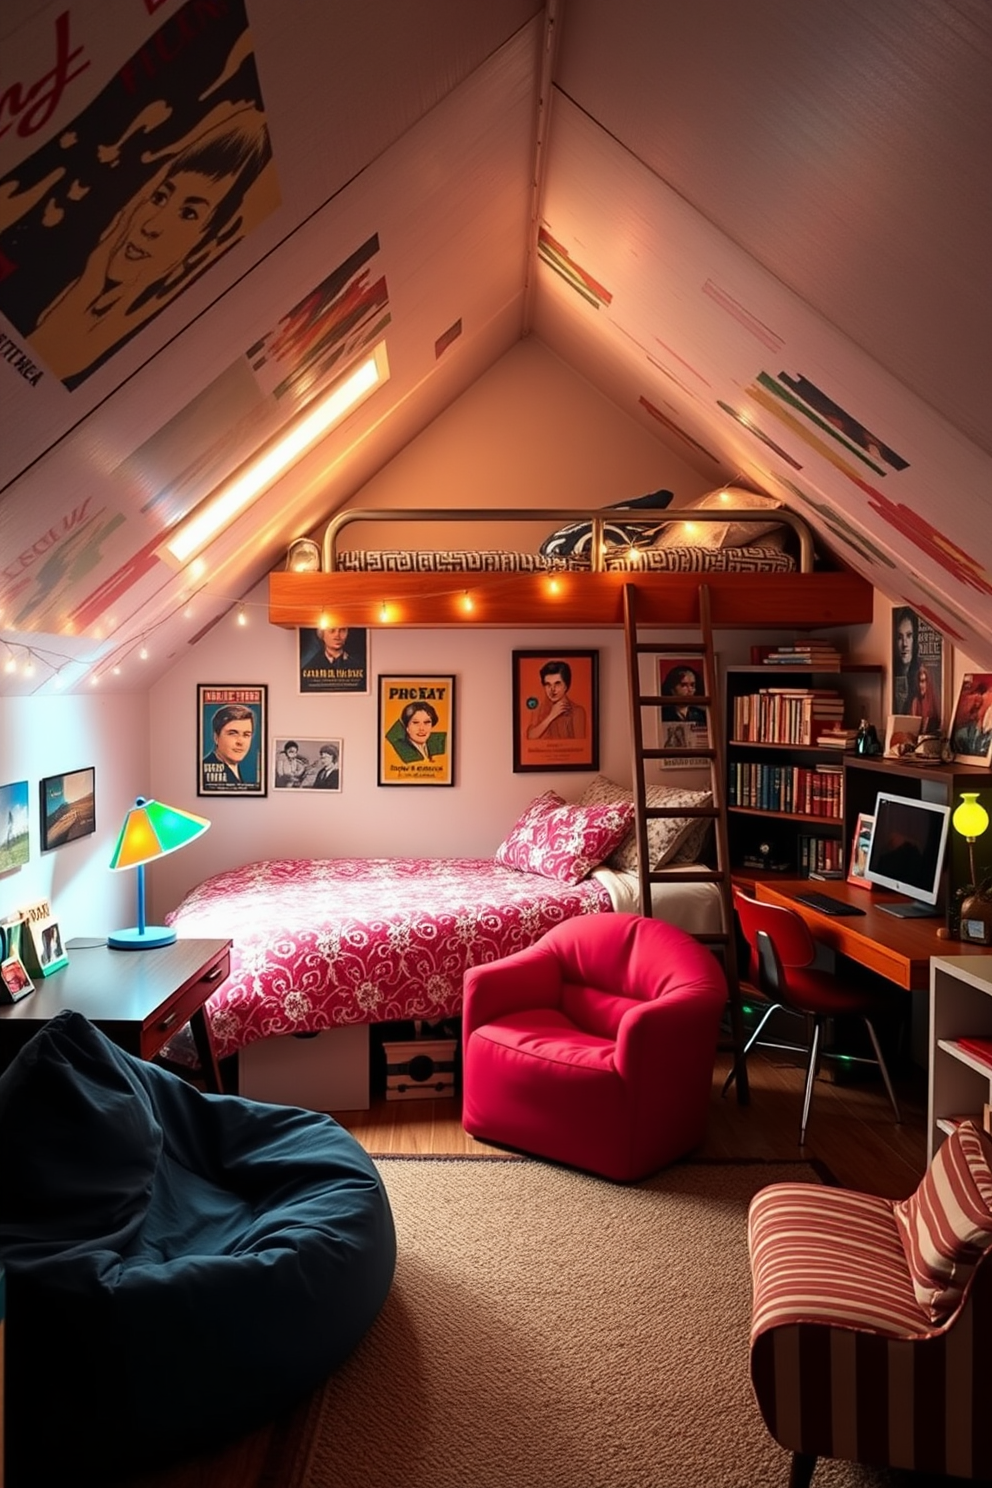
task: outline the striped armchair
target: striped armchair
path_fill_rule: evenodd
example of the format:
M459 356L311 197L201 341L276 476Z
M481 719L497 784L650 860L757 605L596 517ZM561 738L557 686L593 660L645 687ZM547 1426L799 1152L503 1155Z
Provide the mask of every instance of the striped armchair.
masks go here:
M789 1488L808 1488L819 1456L961 1478L992 1478L992 1143L975 1125L966 1122L942 1144L914 1196L900 1202L845 1190L804 1184L775 1184L760 1191L751 1203L747 1225L754 1288L750 1356L752 1384L763 1419L774 1439L793 1454Z

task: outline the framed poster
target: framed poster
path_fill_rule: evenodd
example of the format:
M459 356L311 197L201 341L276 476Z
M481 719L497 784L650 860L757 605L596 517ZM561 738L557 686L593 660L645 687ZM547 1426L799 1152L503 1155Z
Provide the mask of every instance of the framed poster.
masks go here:
M29 859L29 788L26 780L11 783L0 787L0 874L26 864Z
M199 754L197 794L201 796L231 795L264 797L267 793L266 754L267 686L246 684L197 684L198 750Z
M865 876L874 820L874 816L864 813L859 813L852 841L847 877L847 882L866 889L870 889L874 886L866 880Z
M330 627L323 629L298 628L298 685L300 694L339 693L369 693L369 630L365 627Z
M95 767L90 767L43 778L39 788L40 802L41 850L46 851L60 847L74 840L90 835L96 831L95 806Z
M965 673L962 678L949 733L949 741L956 762L989 766L992 761L992 673Z
M661 705L659 722L659 747L677 749L710 747L707 711L693 702L693 697L705 695L705 685L699 657L666 658L658 662L659 693L672 700ZM664 760L664 768L694 768L707 763L705 758L686 757Z
M274 791L297 791L316 789L340 792L343 745L342 739L306 738L299 734L292 737L274 736L271 743L272 765L272 785Z
M379 675L378 680L378 784L385 786L452 786L454 782L455 725L455 678L451 675Z
M911 714L921 719L921 734L946 733L949 708L950 650L941 633L909 606L899 606L892 609L892 659L890 712L896 715Z
M598 650L569 650L513 650L513 772L518 773L573 770L594 771L599 768Z

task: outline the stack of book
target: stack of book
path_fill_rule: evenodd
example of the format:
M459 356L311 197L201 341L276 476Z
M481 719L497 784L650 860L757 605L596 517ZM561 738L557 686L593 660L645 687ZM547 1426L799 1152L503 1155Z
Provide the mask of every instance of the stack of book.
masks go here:
M843 727L844 701L842 694L834 689L822 689L777 687L760 689L759 693L739 695L733 702L733 738L735 742L771 743L810 746L826 732Z
M859 732L856 728L837 727L833 726L817 735L815 743L818 747L833 748L844 750L854 750Z
M815 670L839 670L844 659L842 654L831 642L811 640L803 642L786 643L771 650L763 657L763 664Z

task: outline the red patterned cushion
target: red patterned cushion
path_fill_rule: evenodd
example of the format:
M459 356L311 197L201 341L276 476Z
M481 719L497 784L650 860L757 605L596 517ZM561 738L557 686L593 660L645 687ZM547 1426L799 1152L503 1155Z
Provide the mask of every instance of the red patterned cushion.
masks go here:
M550 790L531 802L496 852L495 861L505 866L553 879L566 884L578 883L613 851L627 831L633 818L633 803L584 806L568 804L555 792Z
M953 1311L981 1254L992 1242L992 1142L973 1122L964 1122L942 1143L914 1194L893 1208L917 1299L933 1321L941 1322Z

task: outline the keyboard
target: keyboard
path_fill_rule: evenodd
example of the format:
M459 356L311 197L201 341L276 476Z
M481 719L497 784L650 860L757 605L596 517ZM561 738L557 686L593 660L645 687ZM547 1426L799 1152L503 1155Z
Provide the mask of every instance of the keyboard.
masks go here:
M845 902L834 899L824 893L814 891L810 891L794 895L796 900L827 915L842 916L852 916L865 914L865 910Z

